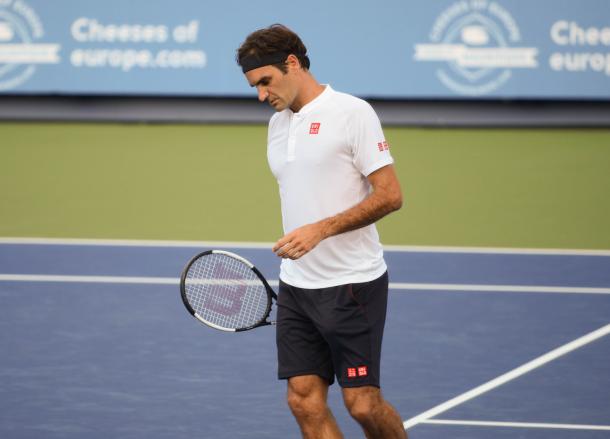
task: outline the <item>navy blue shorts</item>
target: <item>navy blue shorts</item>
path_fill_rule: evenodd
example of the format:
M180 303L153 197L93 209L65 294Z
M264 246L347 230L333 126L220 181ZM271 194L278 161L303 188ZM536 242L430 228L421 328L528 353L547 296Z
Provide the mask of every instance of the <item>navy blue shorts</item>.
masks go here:
M388 289L388 272L370 282L350 284L318 289L304 289L291 286L281 281L279 287L276 338L278 353L278 378L283 379L304 375L318 375L332 384L336 376L341 387L380 386L380 361L382 340L386 314Z

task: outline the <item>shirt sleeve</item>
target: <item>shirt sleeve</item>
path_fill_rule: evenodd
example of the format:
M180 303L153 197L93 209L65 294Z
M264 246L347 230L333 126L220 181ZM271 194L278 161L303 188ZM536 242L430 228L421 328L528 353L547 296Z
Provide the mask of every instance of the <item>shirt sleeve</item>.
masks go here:
M359 105L355 107L353 112L350 116L350 125L349 140L353 156L353 162L356 168L365 176L385 166L393 163L393 159L389 150L389 145L385 138L379 119L373 108L366 101L359 101Z

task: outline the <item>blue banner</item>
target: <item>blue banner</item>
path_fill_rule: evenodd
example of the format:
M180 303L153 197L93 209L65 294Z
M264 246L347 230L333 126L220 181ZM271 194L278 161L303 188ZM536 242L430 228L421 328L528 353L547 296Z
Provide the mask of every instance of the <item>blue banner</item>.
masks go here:
M0 94L46 94L216 96L254 96L235 62L236 49L250 31L278 22L285 24L297 32L307 45L312 63L311 71L321 83L330 83L336 89L364 97L383 98L417 98L610 99L610 8L607 0L538 0L531 2L520 0L387 0L379 2L336 0L330 2L311 0L305 4L268 0L263 5L231 0L208 2L201 0L148 1L18 0L0 0Z

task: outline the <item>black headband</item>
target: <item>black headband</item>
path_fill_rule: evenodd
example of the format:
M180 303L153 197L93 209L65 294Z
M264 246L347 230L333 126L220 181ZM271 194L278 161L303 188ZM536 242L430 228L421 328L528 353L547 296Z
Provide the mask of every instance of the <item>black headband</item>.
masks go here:
M242 68L243 74L251 70L268 65L279 64L285 62L289 54L282 52L276 52L271 54L270 54L259 57L253 54L244 57L240 62Z

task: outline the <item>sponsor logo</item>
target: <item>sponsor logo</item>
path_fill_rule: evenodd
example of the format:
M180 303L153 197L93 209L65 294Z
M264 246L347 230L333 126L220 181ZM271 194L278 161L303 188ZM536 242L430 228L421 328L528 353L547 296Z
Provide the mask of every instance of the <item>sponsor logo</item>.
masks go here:
M56 64L60 62L59 53L60 45L41 42L44 36L44 30L42 22L32 7L22 0L0 0L0 91L16 88L30 79L35 72L38 65L45 64Z
M218 280L219 284L214 286L215 294L203 294L203 306L221 315L227 317L235 316L241 312L244 299L247 293L247 286L243 282L243 276L229 266L223 263L219 263L214 266L213 273L213 279Z
M320 123L314 122L316 123L311 123L309 134L310 134L314 135L319 133L320 125Z
M591 72L602 73L610 77L610 53L607 48L610 44L610 26L601 27L582 25L575 21L559 20L550 27L550 37L557 46L557 51L552 54L549 59L549 64L552 70L558 72Z
M347 377L350 379L361 377L365 377L368 376L368 370L367 366L359 366L357 367L347 368Z
M380 152L389 150L389 146L388 142L384 140L383 142L379 142L377 143L378 149Z
M521 46L522 37L519 27L511 15L498 1L482 0L461 0L454 3L439 16L433 25L429 37L429 42L415 45L414 59L419 62L443 63L436 71L436 75L440 82L457 94L475 96L486 95L502 87L511 77L513 69L530 69L538 67L538 48Z
M119 70L124 73L130 73L138 69L204 69L207 65L207 53L192 45L198 44L200 25L199 20L192 20L187 23L171 27L165 24L127 23L104 22L92 17L77 17L70 26L70 33L74 41L79 44L69 55L70 64L79 69L93 69L110 68ZM175 45L192 46L188 49L172 47ZM162 44L160 51L147 48L157 47Z

